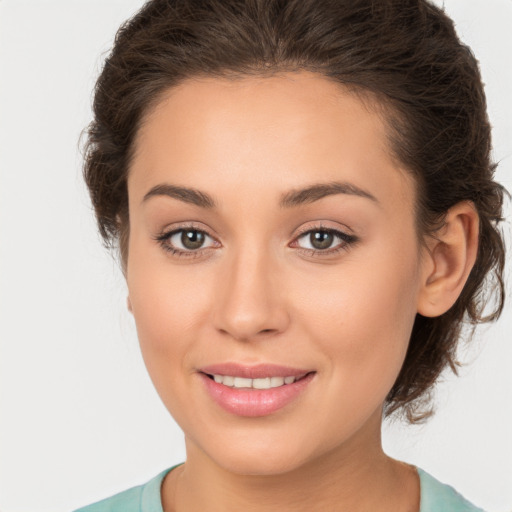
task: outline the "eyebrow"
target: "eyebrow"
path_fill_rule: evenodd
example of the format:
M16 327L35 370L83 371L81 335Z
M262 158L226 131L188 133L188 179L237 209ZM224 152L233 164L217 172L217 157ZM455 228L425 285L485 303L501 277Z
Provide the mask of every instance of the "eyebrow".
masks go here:
M145 202L152 197L159 196L167 196L191 204L204 208L210 209L215 208L216 204L212 197L207 194L196 189L173 185L167 184L160 184L150 189L145 195L142 202Z
M369 199L378 204L377 198L367 191L353 184L346 182L331 182L325 183L314 184L305 188L291 191L284 194L281 199L280 203L280 207L285 208L295 207L300 205L307 204L314 202L330 195L341 194L353 195Z
M314 184L304 188L290 191L282 195L279 204L280 208L290 208L312 203L330 195L341 194L353 195L369 199L378 204L379 202L375 196L355 185L347 182L330 182ZM216 208L216 202L210 195L197 189L167 184L159 184L150 189L143 198L143 203L154 196L167 196L202 208L211 209Z

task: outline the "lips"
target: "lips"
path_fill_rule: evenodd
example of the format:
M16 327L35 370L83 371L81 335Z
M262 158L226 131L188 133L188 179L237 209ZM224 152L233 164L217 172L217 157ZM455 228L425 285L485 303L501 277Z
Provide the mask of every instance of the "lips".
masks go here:
M210 398L225 411L240 416L253 417L270 415L290 404L299 398L308 387L315 375L314 371L270 364L263 364L252 366L242 365L234 363L226 363L202 367L199 371L199 375Z

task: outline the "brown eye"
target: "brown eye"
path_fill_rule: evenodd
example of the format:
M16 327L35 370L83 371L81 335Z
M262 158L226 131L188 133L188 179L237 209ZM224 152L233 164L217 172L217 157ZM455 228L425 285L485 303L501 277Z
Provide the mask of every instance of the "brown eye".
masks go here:
M311 246L315 249L320 250L324 250L330 248L335 238L333 234L329 232L325 231L312 231L309 236Z
M161 236L159 240L162 246L167 250L178 253L184 253L198 252L202 249L205 249L216 246L215 240L205 232L194 228L183 228Z
M330 254L346 248L358 241L357 237L337 230L329 229L312 229L312 230L305 232L294 241L293 245L307 251L316 252L322 252L326 254Z
M183 230L181 233L181 243L183 247L189 250L195 250L200 248L204 244L205 238L205 233L195 230Z

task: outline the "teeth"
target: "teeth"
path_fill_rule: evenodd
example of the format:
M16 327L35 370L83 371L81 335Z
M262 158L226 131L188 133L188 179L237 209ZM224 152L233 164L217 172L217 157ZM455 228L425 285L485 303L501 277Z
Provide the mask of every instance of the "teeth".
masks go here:
M252 379L238 377L234 377L234 387L239 388L243 388L252 387Z
M258 378L252 380L252 387L256 389L269 389L271 386L271 378ZM281 379L282 383L283 382L285 380Z
M230 376L217 375L213 375L214 381L229 387L240 388L269 389L286 385L291 384L297 380L297 378L293 376L281 377L276 377L258 378L254 379Z
M222 381L221 383L227 386L231 387L235 386L234 385L235 378L231 376L224 376Z
M293 383L295 379L294 377L284 377L286 378L280 377L271 377L270 380L270 386L273 387L277 387L281 386L286 383L287 384Z

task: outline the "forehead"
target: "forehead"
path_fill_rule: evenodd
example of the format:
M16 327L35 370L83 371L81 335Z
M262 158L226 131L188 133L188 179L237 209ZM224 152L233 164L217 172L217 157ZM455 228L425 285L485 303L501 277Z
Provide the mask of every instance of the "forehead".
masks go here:
M342 135L346 140L351 133L333 133L332 129L342 118L359 117L358 127L369 135L376 134L375 143L386 144L386 133L382 105L368 92L346 87L319 74L303 71L283 73L269 77L251 77L226 78L206 77L190 78L164 92L147 112L141 124L136 142L137 149L146 142L149 135L154 141L155 131L150 128L157 124L188 136L216 130L220 134L220 129L227 128L238 135L246 134L257 135L265 134L269 138L278 136L282 140L292 129L295 136L316 134L317 144L320 138L329 139ZM288 129L286 133L278 131L284 126Z
M313 181L335 181L341 178L353 181L372 181L375 188L396 181L397 187L390 193L400 192L410 196L409 180L409 174L402 171L390 152L383 107L368 95L358 94L316 73L301 71L269 77L247 77L234 80L210 77L189 79L166 92L146 116L138 132L129 180L130 194L140 194L158 182L173 181L185 185L199 183L214 190L222 184L237 186L243 183L257 189L262 187L288 189Z

